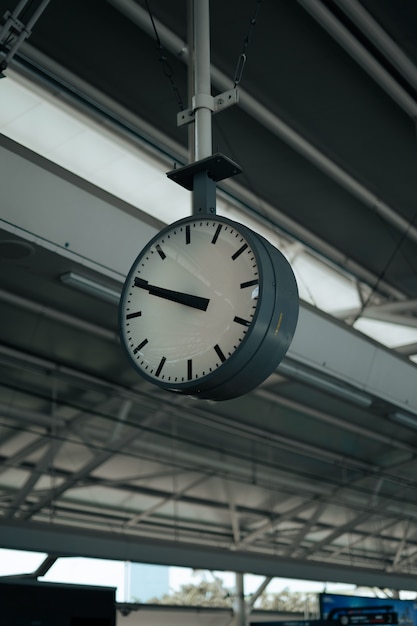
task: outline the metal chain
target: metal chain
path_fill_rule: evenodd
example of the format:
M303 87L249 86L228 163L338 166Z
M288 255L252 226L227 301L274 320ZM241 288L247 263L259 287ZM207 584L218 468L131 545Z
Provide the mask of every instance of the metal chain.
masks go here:
M152 25L154 32L157 45L157 49L159 52L159 61L161 62L164 75L169 79L172 88L176 97L180 112L185 109L180 93L174 80L174 73L165 53L165 50L162 44L158 34L156 26L149 4L148 0L146 0L146 5L147 9Z
M235 89L240 82L242 77L243 70L247 59L247 50L249 46L250 42L257 19L260 7L263 0L256 0L256 7L254 17L250 21L249 26L243 45L243 49L238 59L234 77L234 87Z

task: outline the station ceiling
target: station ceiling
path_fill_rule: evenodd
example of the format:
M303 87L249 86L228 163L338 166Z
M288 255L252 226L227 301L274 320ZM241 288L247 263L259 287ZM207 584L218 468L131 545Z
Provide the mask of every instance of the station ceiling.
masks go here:
M408 357L417 351L412 344L391 351L354 330L350 325L371 307L377 318L416 328L417 276L416 180L417 48L417 7L411 2L336 0L210 1L213 94L232 89L238 57L245 48L247 59L239 86L239 104L213 116L213 147L239 163L244 173L218 186L245 213L357 280L362 306L336 319L303 302L293 345L282 365L260 388L235 400L215 404L167 394L138 379L122 352L117 334L117 297L131 261L161 223L7 137L1 136L2 188L0 262L0 529L4 545L56 554L74 554L346 582L417 590L416 457L417 429L416 367ZM188 127L177 127L176 118L180 105L187 107L187 2L154 0L150 6L167 62L162 63L146 3L132 0L51 0L9 68L120 137L180 166L188 162ZM82 275L117 294L113 301L72 289L59 278L68 273ZM0 0L0 14L13 9L10 0Z

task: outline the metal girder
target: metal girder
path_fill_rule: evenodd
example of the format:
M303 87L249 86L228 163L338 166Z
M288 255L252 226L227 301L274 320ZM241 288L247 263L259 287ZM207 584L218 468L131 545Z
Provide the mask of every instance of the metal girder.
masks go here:
M384 511L387 503L383 502L377 505L369 506L368 510L357 515L348 522L336 528L323 539L317 542L309 548L302 550L302 556L306 558L318 552L323 546L331 545L334 541L336 539L347 533L354 531L355 528L359 526L372 517L373 513ZM405 487L404 491L408 488L409 487Z
M396 68L411 84L415 88L417 88L417 71L416 67L409 57L403 52L399 46L378 23L366 9L364 6L355 0L336 0L336 4L342 9L353 23L360 29L379 50L389 62L393 64Z
M404 521L404 527L403 536L398 546L392 565L390 569L395 570L399 563L406 544L408 534L410 527L410 520L408 519Z
M53 437L59 437L63 440L72 431L78 432L78 426L88 418L88 411L84 411L68 420L61 420L55 416L46 416L41 413L30 412L14 407L12 414L14 419L22 420L28 423L38 423L44 425L48 428L53 426L54 430ZM29 456L48 444L48 442L43 434L38 437L12 455L4 465L0 469L0 474L8 468L15 466ZM5 411L0 404L0 414L9 415L10 409L8 406ZM95 408L95 410L102 410L109 404L106 402Z
M138 524L145 519L151 516L156 511L161 508L165 505L178 499L189 490L202 483L207 480L211 476L200 476L200 477L188 484L186 486L167 497L160 500L152 506L138 514L131 517L124 525L125 527L137 525Z
M389 568L389 571L395 571L400 569L400 567L402 568L407 567L411 564L417 560L417 549L410 554L406 557L397 561L395 567Z
M407 232L407 236L417 241L417 228L410 226L407 222L395 209L384 202L368 188L326 155L299 133L292 128L282 119L265 107L255 98L239 87L239 106L252 117L264 126L268 131L273 133L356 197L370 210L375 212L402 232ZM148 32L152 30L146 11L132 0L107 0L115 7L141 28ZM189 52L187 45L169 29L156 20L157 27L164 46L185 63L189 60ZM230 89L230 78L224 74L216 67L211 66L211 76L213 84L222 91ZM417 104L408 96L407 103L412 110L417 110ZM308 1L298 0L303 5L310 4L313 0Z
M276 519L267 519L257 528L243 537L237 547L241 547L253 543L255 539L284 521L291 519L300 513L304 512L313 506L313 502L309 501L310 502L304 502L297 506L282 514L278 515Z
M271 521L269 517L265 524L264 529L260 528L256 529L256 534L255 538L262 536L263 532L268 533L271 527ZM193 408L193 412L191 417L194 421L199 420L199 414L202 409L195 410L197 409ZM326 501L331 501L331 500L337 492L338 490L332 492L328 491L326 492L325 497ZM286 518L278 517L273 523L278 524ZM302 506L312 506L318 500L314 500L310 503L306 503ZM375 468L375 476L379 477L379 468ZM184 408L181 408L181 414L184 419L185 416ZM251 536L249 532L245 541L250 541ZM368 467L368 471L365 476L367 479L370 476ZM232 424L230 421L228 428L232 428ZM292 511L290 515L296 515L296 512ZM353 486L351 481L348 486L350 488ZM315 451L320 455L320 450ZM254 537L252 534L252 540ZM389 509L386 511L389 512ZM204 414L204 410L202 413ZM236 423L235 426L236 429Z
M147 517L163 504L174 499L180 499L185 502L187 501L184 497L186 490L191 488L196 482L191 485L188 485L182 490L173 494L165 495L163 493L155 491L151 493L149 489L137 487L135 486L128 490L126 485L119 485L120 488L127 493L132 493L148 495L158 498L157 505L149 510L145 510L143 518ZM290 520L296 518L297 512L293 507L286 518L284 514L271 521L270 514L259 510L252 510L252 513L257 513L259 517L264 516L268 523L260 525L256 538L253 533L248 533L247 537L252 540L260 537L265 533L267 533L274 527L287 519ZM95 486L106 485L106 481L99 478L90 478L83 481L83 485L88 487ZM63 506L83 508L87 511L88 509L87 504L79 503L75 500L67 499ZM126 521L130 512L124 509L120 513L120 528L127 528ZM194 505L211 506L216 506L216 502L210 502L201 500L197 501L195 498L190 500ZM98 503L97 505L104 517L106 513L106 507ZM239 512L245 514L250 513L249 509L244 510L239 506ZM354 525L348 529L342 528L341 531L355 531ZM361 535L372 536L365 530L360 530ZM65 480L65 476L61 473L56 474L55 470L54 472L59 478ZM204 475L198 482L208 479ZM117 510L108 508L109 514ZM329 501L333 498L336 492L333 492L332 497L329 496ZM51 495L49 490L44 497ZM222 509L226 509L228 505L224 504ZM320 531L327 529L322 525ZM390 515L390 511L386 511L385 515ZM331 527L325 532L331 532ZM67 486L71 477L66 482ZM93 514L94 508L90 507ZM324 542L324 547L329 547ZM310 506L314 505L311 501ZM59 501L54 504L59 504Z
M329 451L323 447L313 446L296 440L274 435L256 427L247 425L238 425L235 421L223 416L218 412L214 415L205 409L203 405L195 405L182 412L182 418L190 419L194 422L198 421L203 425L208 425L223 430L231 431L238 435L254 441L262 441L268 438L270 445L282 449L294 449L303 454L307 454L329 463L341 463L345 466L368 474L380 470L377 466ZM331 416L327 416L321 412L317 412L298 403L291 404L293 401L281 399L274 394L261 390L257 393L279 403L286 404L320 419L331 420ZM414 449L400 441L392 445L412 454ZM170 405L171 410L175 412L178 410L174 401L166 398L166 406ZM372 437L387 444L387 439L376 434ZM358 427L360 433L365 435L365 429ZM49 363L48 368L53 371L53 366ZM109 386L106 391L111 392L113 388ZM127 390L120 390L121 396ZM135 400L139 400L140 396L136 395ZM155 409L155 404L152 400L151 404ZM45 420L42 415L38 418ZM349 423L345 428L350 429ZM132 400L134 394L130 393ZM338 422L334 418L332 422Z
M265 577L264 581L262 582L253 594L251 594L250 598L247 602L248 607L251 611L252 610L257 600L261 596L268 586L272 580L272 577Z
M321 410L318 410L308 406L304 403L291 399L283 397L264 388L261 388L255 391L256 395L272 401L278 405L292 409L295 411L300 411L325 423L336 426L348 432L354 433L360 436L369 438L380 443L389 444L400 450L413 454L415 450L413 445L400 441L396 441L389 437L364 426L352 423L329 414Z
M377 307L373 307L365 310L361 316L370 319L381 321L388 323L395 324L412 328L417 328L417 318L411 315L401 314L396 314L386 309L381 304L381 308Z
M140 435L138 430L130 428L127 432L114 443L112 448L96 453L94 457L79 470L57 487L54 488L38 501L19 515L23 519L28 519L46 506L48 506L58 497L73 486L84 477L89 475L95 469L102 464L117 450L123 448L133 437ZM125 401L122 405L120 411L124 412L130 401Z
M37 483L41 478L47 467L50 467L54 458L64 443L63 439L62 441L56 440L51 440L46 451L36 465L35 469L31 473L23 486L19 489L4 515L5 519L20 515L19 512L21 506L25 501L27 497L32 491Z
M368 394L385 400L417 414L417 387L414 383L417 369L415 365L333 319L320 315L309 307L301 305L298 325L293 341L287 353L288 358L351 385L353 389L358 389ZM391 375L395 370L396 376Z
M122 283L133 260L141 249L157 232L156 221L118 199L87 183L75 185L77 178L62 169L47 165L45 160L32 153L33 163L24 158L31 153L14 143L17 152L10 152L3 144L11 145L3 137L0 142L0 156L2 164L3 181L5 185L3 190L5 201L2 205L1 220L2 228L22 229L26 239L40 244L103 274ZM113 244L114 233L123 233L123 245L115 248ZM32 203L34 193L38 198L36 213L26 210ZM26 181L25 185L16 186L12 183L18 173ZM86 226L82 229L78 227L81 223ZM62 201L55 203L58 196ZM88 213L89 220L84 219Z
M383 511L388 514L388 508L385 500L378 503L377 494L384 480L376 470L375 475L378 479L377 485L370 497L368 503L364 508L364 512L359 514L344 525L340 526L329 532L323 540L315 543L309 548L305 548L298 551L302 556L307 557L320 551L322 547L327 547L331 546L333 541L346 533L353 532L365 521L373 516L374 513ZM325 497L314 498L309 502L304 502L304 510L318 503L315 511L303 528L297 535L294 541L285 552L286 555L291 553L300 545L302 540L308 533L311 527L316 523L328 504L332 502L338 493L347 487L350 488L353 484L362 481L362 476L354 481L348 481L344 486L334 489L332 493ZM271 528L272 524L268 519L258 530L251 533L245 538L251 541L256 538L261 534L261 529L265 532ZM285 520L285 516L276 520L273 525L275 527ZM360 541L364 541L364 537L362 537L354 542L349 542L349 546L351 547ZM409 461L407 461L395 464L396 468L406 465ZM339 554L345 550L345 548L332 552ZM403 491L407 491L408 487L407 485L403 487ZM372 534L367 534L368 538ZM393 524L390 522L389 526Z
M0 529L3 547L25 550L37 549L51 555L70 556L83 555L89 557L159 564L169 564L200 569L232 571L278 577L344 582L360 585L413 590L417 591L417 578L411 575L353 566L342 566L319 561L285 558L275 555L264 555L240 550L230 551L219 548L181 542L156 541L149 538L133 537L126 535L116 537L113 533L104 533L91 532L70 527L35 523L23 523L14 521L12 525L0 521Z
M286 551L285 550L285 555L288 556L293 555L297 550L301 544L303 540L314 527L327 505L326 503L320 502L311 516L301 529L296 535Z
M230 520L233 534L233 540L235 545L239 544L240 540L240 531L239 518L236 510L235 501L234 495L229 483L225 478L223 481L225 491L229 505L230 516Z
M392 75L376 57L368 51L367 47L361 43L339 19L321 3L316 0L297 0L321 25L351 56L404 111L414 120L417 114L417 104L400 82L394 79ZM414 232L410 235L415 239L417 232L413 227Z

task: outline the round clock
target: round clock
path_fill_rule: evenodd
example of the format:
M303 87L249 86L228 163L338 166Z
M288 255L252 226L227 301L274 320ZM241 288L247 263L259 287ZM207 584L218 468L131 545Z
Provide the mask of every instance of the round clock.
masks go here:
M283 255L265 239L241 224L216 215L184 218L166 227L151 240L135 260L125 282L120 302L119 319L121 341L133 366L145 379L167 390L202 398L224 400L240 396L259 385L277 366L285 354L293 337L298 317L298 290L291 267Z

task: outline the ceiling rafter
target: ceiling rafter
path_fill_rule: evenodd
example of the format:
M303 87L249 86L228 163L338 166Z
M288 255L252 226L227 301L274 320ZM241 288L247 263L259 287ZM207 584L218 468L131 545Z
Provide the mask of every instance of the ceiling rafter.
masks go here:
M241 536L239 518L236 508L234 495L230 485L229 481L224 478L223 477L222 481L229 507L231 528L232 528L233 542L236 546L239 543Z
M24 503L44 473L47 467L50 467L55 457L58 453L63 444L63 441L54 440L49 442L46 451L36 464L35 471L30 475L28 477L24 485L19 490L10 504L8 509L4 514L5 519L19 516L20 508Z
M131 517L125 524L125 526L135 526L154 514L155 512L169 503L179 500L181 496L198 485L204 482L210 478L210 476L199 476L198 478L192 481L180 489L172 493L173 494L164 498L147 509Z
M86 476L93 470L106 461L111 455L112 451L105 451L96 453L94 457L79 470L73 474L71 478L66 480L58 487L52 489L51 492L42 498L35 504L30 507L21 514L21 519L28 519L43 507L51 505L52 501L76 484L79 480ZM113 445L113 452L124 447L133 437L139 435L135 429L129 429L129 431L122 436ZM126 405L122 405L121 412L123 412Z
M404 522L403 535L399 544L392 563L392 569L394 570L399 562L404 551L407 539L408 534L410 529L410 519L406 519Z
M220 506L213 501L204 501L200 499L182 496L182 501L192 503L195 505L214 507L212 506ZM142 493L146 495L153 495L159 499L161 499L161 493L155 490L151 490L144 488L130 486L130 490L134 493ZM240 505L238 508L240 514L246 515L250 512L258 517L265 516L266 519L270 517L270 512L265 511L263 512L258 509L250 511L250 509L246 509ZM92 480L90 477L85 483L85 487L93 484L100 485L102 481L99 479ZM302 519L299 518L292 518L298 525ZM221 508L227 510L228 506L225 502ZM167 494L164 498L169 499L172 494ZM127 484L122 488L127 491ZM365 531L361 530L359 532L363 535ZM389 515L388 510L383 515ZM396 521L401 518L401 516L397 516ZM270 527L270 522L268 522L268 526ZM322 528L326 528L326 526L322 526Z
M326 508L328 504L322 502L317 505L315 510L311 516L306 523L302 526L300 531L296 534L288 548L285 552L285 556L291 556L297 553L297 551L304 539L315 527L317 522L320 518L323 512Z
M309 548L303 550L302 555L304 557L308 557L316 553L321 548L326 545L331 545L334 541L336 539L347 533L354 531L359 526L373 517L373 513L379 513L385 510L387 506L385 500L376 504L370 504L369 508L363 512L357 515L349 521L342 525L336 528L325 537L325 538ZM408 487L403 487L404 492Z

